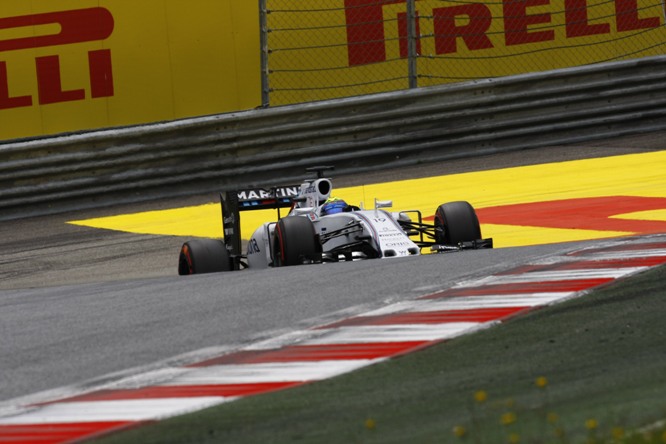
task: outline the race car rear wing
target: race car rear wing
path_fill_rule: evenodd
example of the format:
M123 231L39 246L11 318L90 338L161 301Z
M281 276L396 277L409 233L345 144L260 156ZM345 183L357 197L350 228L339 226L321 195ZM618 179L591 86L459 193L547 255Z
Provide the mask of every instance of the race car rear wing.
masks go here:
M240 212L245 211L267 209L276 209L280 218L280 208L289 208L293 206L295 198L299 195L301 185L291 185L267 189L259 188L229 191L220 193L224 243L229 251L236 269L240 268L240 259L242 252L240 222Z

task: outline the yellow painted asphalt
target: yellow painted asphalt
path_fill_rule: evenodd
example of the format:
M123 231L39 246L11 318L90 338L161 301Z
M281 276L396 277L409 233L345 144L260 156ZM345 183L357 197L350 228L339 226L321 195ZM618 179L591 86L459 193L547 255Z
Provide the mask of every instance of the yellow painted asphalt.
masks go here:
M352 204L364 203L366 208L371 208L375 199L393 200L393 211L420 210L425 217L433 215L438 205L450 201L467 200L478 210L484 237L494 237L496 248L604 238L661 231L666 232L666 151L655 152L590 159L440 176L336 189L333 194ZM221 237L221 219L219 202L196 206L68 222L76 225L127 232L170 236ZM275 210L242 212L242 236L247 239L261 223L276 220ZM576 214L590 210L607 215L601 218L586 220L581 214L580 225L576 221ZM618 221L653 221L651 223L618 225ZM540 217L523 217L535 214Z

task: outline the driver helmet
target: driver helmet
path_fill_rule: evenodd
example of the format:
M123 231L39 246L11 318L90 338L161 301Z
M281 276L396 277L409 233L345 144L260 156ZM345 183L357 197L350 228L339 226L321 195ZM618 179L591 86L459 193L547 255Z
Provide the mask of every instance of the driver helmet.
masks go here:
M321 215L328 215L342 212L348 207L347 203L343 200L339 198L331 197L325 201L321 208Z

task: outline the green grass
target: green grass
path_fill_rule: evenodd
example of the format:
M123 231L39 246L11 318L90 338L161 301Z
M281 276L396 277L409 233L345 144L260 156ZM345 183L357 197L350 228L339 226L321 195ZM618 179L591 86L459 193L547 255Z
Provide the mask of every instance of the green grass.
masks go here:
M639 442L666 443L662 428L653 432L651 442L635 431L666 417L666 267L662 266L628 280L621 281L580 298L516 318L508 323L339 377L288 390L252 397L111 436L101 441L105 443L424 443L468 442L473 443L504 443L518 440L522 443L584 443ZM476 401L475 394L481 390L488 396L484 402ZM545 386L539 388L535 382L538 377L548 378ZM598 423L596 428L585 427L588 419ZM466 434L460 438L453 434L454 427Z

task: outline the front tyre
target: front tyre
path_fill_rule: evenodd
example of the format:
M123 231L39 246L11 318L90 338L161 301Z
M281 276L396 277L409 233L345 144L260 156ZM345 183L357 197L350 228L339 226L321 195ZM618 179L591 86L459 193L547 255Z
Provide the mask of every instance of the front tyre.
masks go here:
M276 223L273 254L274 258L273 263L274 267L298 265L317 261L321 254L321 249L316 237L315 229L313 224L308 218L299 216L293 216L281 219Z
M457 201L440 205L436 210L435 219L435 239L438 244L449 245L457 245L463 242L467 242L481 239L481 233L479 221L474 209L467 201Z
M178 269L179 275L186 275L219 272L232 270L232 265L229 253L225 245L222 241L214 239L194 239L183 244L180 252Z

